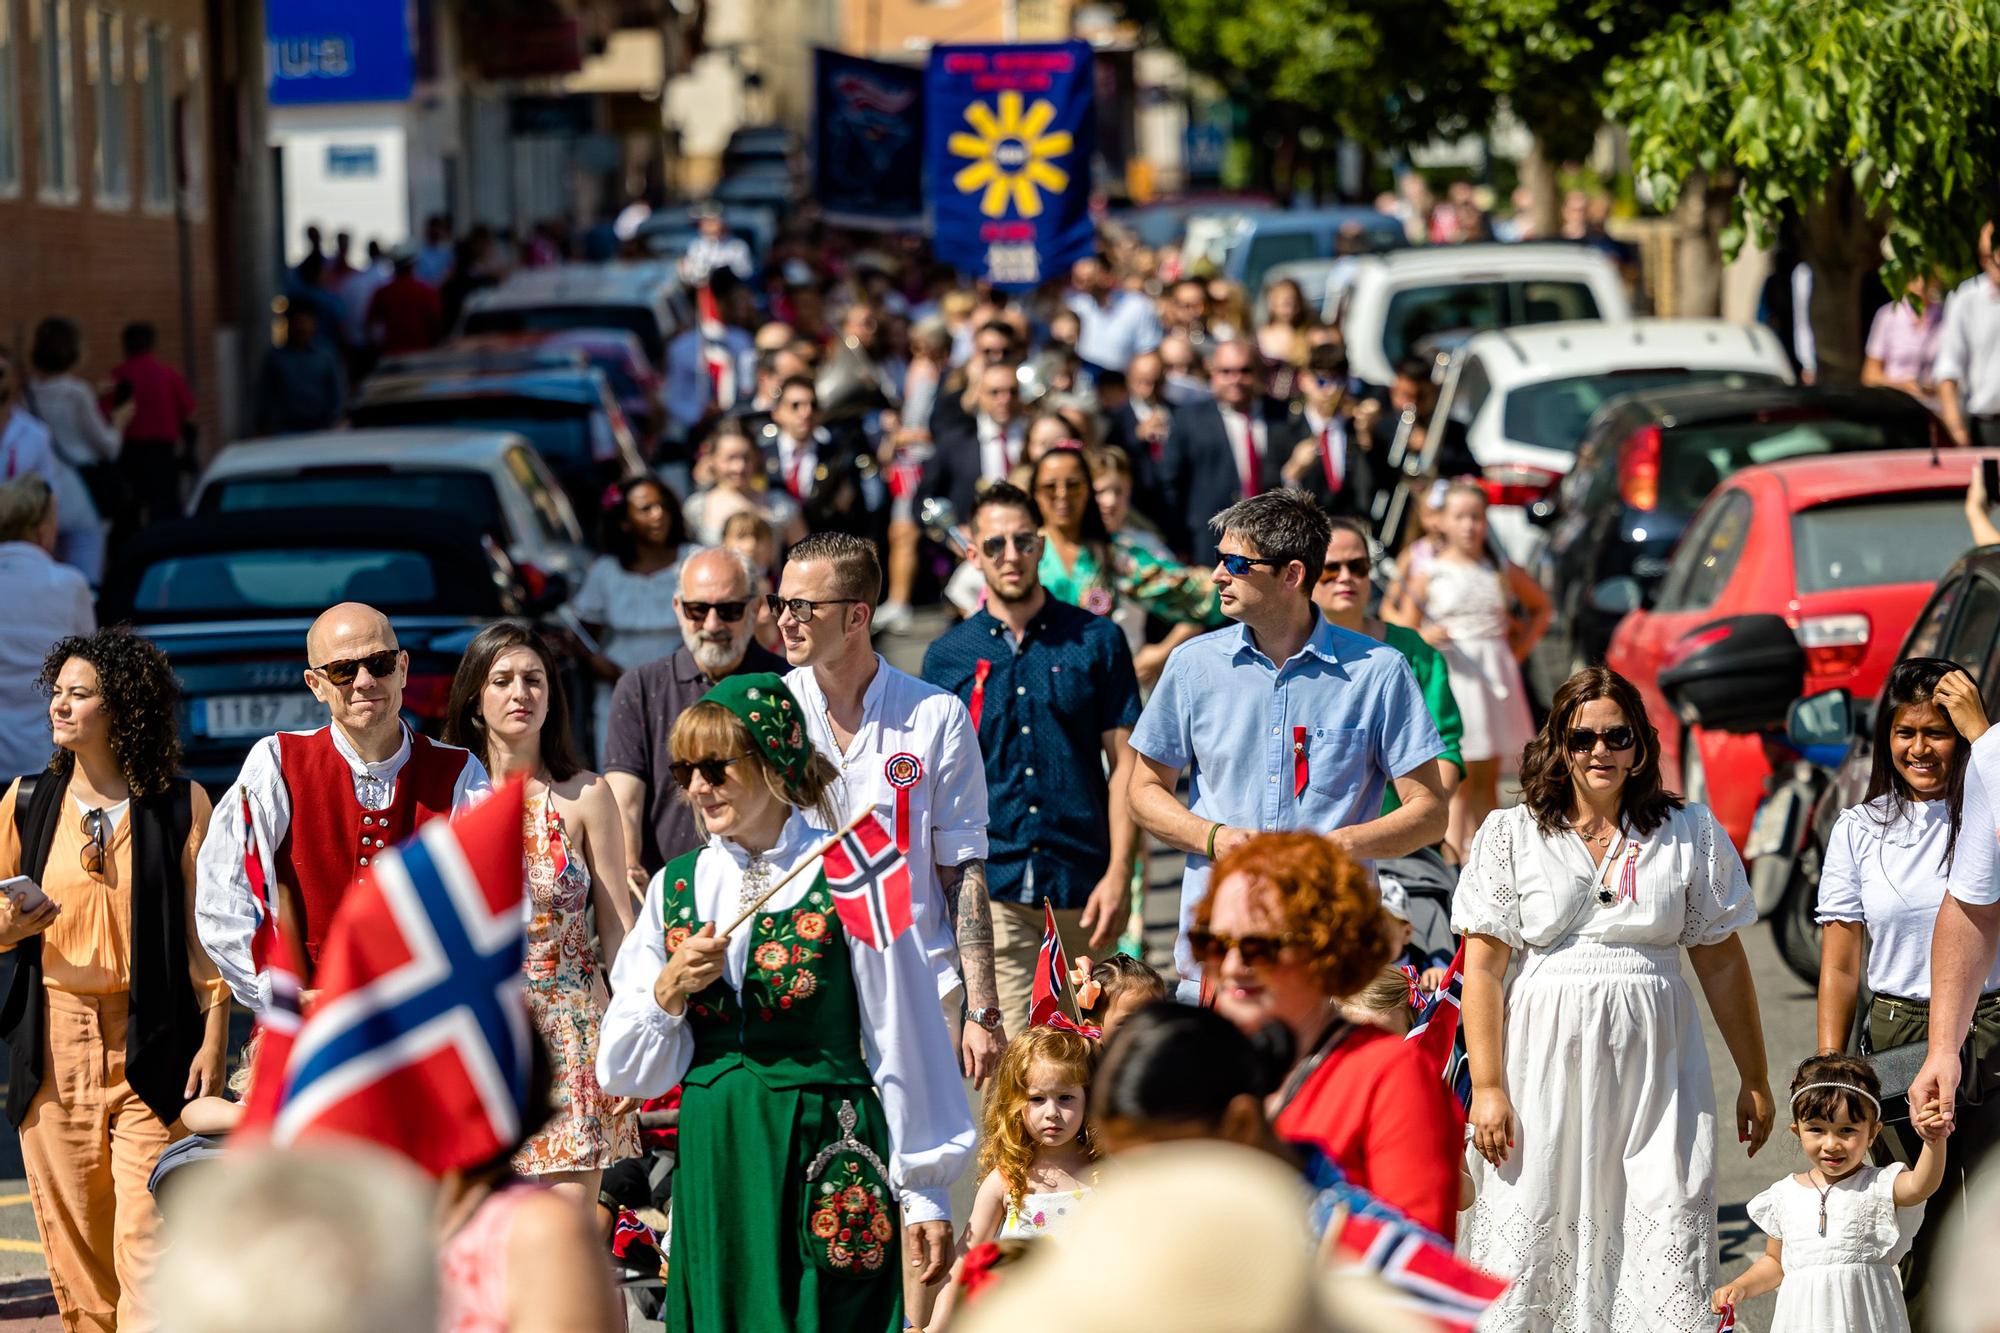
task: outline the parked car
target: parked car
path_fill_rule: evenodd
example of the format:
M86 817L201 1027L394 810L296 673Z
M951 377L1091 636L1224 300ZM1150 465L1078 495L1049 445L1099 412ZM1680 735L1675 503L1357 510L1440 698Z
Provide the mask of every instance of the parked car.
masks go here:
M791 130L779 125L743 125L731 132L722 154L722 168L726 175L748 166L774 164L790 169L797 156L797 140Z
M272 511L365 512L395 516L399 522L419 527L438 514L466 523L499 544L530 589L554 576L579 587L592 556L573 510L549 468L523 436L503 431L364 429L244 441L226 447L212 460L197 484L190 513L204 519L231 522Z
M445 511L427 512L421 524L394 510L289 509L197 517L158 525L136 536L110 571L100 606L104 623L128 623L169 655L183 689L178 722L189 775L217 794L233 782L254 741L278 730L310 730L326 724L326 711L305 687L307 630L321 611L344 600L364 601L387 615L410 659L402 707L407 721L434 736L441 729L453 676L465 648L481 627L502 615L541 616L569 594L566 582L553 578L531 593L497 542Z
M1623 391L1695 381L1740 385L1785 383L1792 373L1782 346L1768 329L1713 320L1621 319L1574 321L1486 330L1466 336L1451 356L1426 433L1424 458L1416 471L1426 475L1478 475L1489 497L1489 522L1511 560L1533 570L1544 538L1529 516L1572 467L1594 410ZM1509 279L1523 291L1558 287L1541 279ZM1597 299L1585 286L1570 290L1576 301ZM1592 265L1609 263L1594 252L1586 252Z
M595 517L603 491L612 483L647 471L646 461L605 377L593 368L500 374L371 380L349 410L349 422L357 428L438 427L512 432L526 438L549 466L577 514Z
M758 161L726 175L715 187L713 193L716 200L725 204L744 204L764 207L783 213L794 205L799 195L799 183L791 169L783 164Z
M1452 329L1489 329L1580 320L1630 320L1633 311L1616 265L1600 251L1580 245L1560 243L1474 244L1404 248L1358 257L1347 279L1328 288L1322 318L1341 329L1353 374L1367 385L1381 390L1390 384L1394 367L1424 335Z
M1961 506L1974 467L1992 452L1957 449L1926 457L1906 452L1833 454L1749 467L1729 478L1704 504L1676 549L1652 607L1642 607L1639 583L1627 575L1605 581L1591 595L1602 614L1630 608L1613 635L1605 661L1636 685L1660 731L1663 776L1668 785L1709 806L1740 849L1747 842L1753 818L1774 768L1792 757L1775 728L1758 732L1724 731L1689 723L1662 691L1660 677L1706 643L1713 621L1760 613L1783 618L1804 652L1803 694L1845 686L1857 697L1875 696L1937 578L1970 544Z
M1112 210L1110 221L1131 231L1143 245L1156 250L1180 241L1186 232L1190 219L1199 214L1216 214L1234 210L1259 210L1275 208L1275 201L1266 196L1225 194L1212 192L1177 196L1133 207Z
M666 346L676 334L694 322L691 300L669 263L579 264L518 270L499 285L470 294L457 334L511 334L579 329L621 329L637 335L654 370L664 371Z
M1944 442L1941 425L1921 402L1899 391L1876 388L1830 389L1762 383L1743 386L1741 374L1706 380L1683 372L1643 371L1596 377L1566 401L1539 413L1541 421L1566 432L1600 387L1635 388L1598 412L1552 502L1529 510L1530 520L1546 525L1550 537L1540 562L1540 575L1558 610L1551 648L1573 668L1601 660L1617 621L1592 607L1588 593L1606 579L1629 574L1650 598L1690 520L1716 486L1745 466L1819 454L1933 448Z
M1260 290L1269 269L1283 262L1377 251L1409 245L1399 220L1371 208L1349 206L1314 210L1220 208L1189 215L1182 251L1182 271L1198 277L1211 274L1235 281L1253 296Z
M635 238L647 253L662 261L679 261L699 234L698 224L687 211L664 207L639 225ZM722 202L720 206L725 225L730 233L743 239L749 247L754 264L761 266L778 232L778 212L763 204Z
M385 358L375 366L374 376L387 379L465 374L488 375L527 371L572 369L589 365L603 373L631 427L644 441L658 430L663 411L662 397L663 379L652 366L637 335L622 330L578 329L547 333L475 336L451 341L435 348Z

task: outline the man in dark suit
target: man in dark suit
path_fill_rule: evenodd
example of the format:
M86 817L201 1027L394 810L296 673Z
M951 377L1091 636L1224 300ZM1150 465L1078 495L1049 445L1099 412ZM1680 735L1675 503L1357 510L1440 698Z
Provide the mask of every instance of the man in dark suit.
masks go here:
M933 496L949 500L960 524L969 522L974 500L983 484L1005 479L1010 469L1023 458L1026 424L1019 411L1019 388L1016 368L1011 363L995 362L979 367L973 415L949 426L935 429L932 456L925 463L917 494L918 505Z
M1183 407L1174 417L1160 460L1166 497L1160 516L1169 529L1168 538L1199 567L1216 562L1219 537L1208 528L1208 518L1237 501L1282 485L1281 470L1307 432L1304 420L1262 395L1257 354L1248 342L1236 341L1216 345L1208 362L1214 400Z
M832 530L872 536L887 501L886 486L880 476L872 453L858 429L831 431L817 422L817 394L813 381L801 375L784 380L771 411L771 420L757 437L771 486L784 491L800 504L805 525L812 531Z
M1369 521L1374 488L1367 437L1355 425L1348 400L1348 364L1343 349L1325 343L1311 350L1306 368L1296 376L1301 400L1295 414L1307 429L1280 470L1282 483L1310 494L1329 515Z
M1126 452L1132 468L1134 508L1153 519L1161 510L1163 488L1160 473L1164 448L1175 410L1161 395L1164 377L1162 362L1158 352L1146 352L1132 358L1126 372L1127 399L1106 415L1106 440Z

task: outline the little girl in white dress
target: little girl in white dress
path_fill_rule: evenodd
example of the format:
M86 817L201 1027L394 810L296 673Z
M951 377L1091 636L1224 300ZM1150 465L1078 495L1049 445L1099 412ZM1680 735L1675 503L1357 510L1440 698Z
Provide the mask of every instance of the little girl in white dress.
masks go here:
M1908 1251L1923 1217L1924 1203L1942 1184L1945 1157L1935 1142L1925 1141L1914 1168L1867 1165L1867 1153L1881 1129L1880 1081L1866 1062L1848 1055L1820 1055L1804 1061L1792 1083L1793 1129L1811 1165L1807 1172L1786 1177L1749 1201L1748 1216L1770 1236L1766 1251L1743 1275L1714 1292L1713 1307L1719 1313L1776 1287L1779 1295L1770 1333L1911 1333L1896 1265ZM1934 1102L1916 1111L1917 1123L1928 1126L1941 1118Z

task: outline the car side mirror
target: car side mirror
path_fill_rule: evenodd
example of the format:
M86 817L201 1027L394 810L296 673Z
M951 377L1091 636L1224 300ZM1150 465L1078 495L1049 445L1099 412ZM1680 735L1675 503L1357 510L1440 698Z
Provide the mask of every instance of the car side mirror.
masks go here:
M1629 576L1618 576L1598 582L1589 592L1589 603L1593 610L1606 616L1621 616L1642 608L1645 602L1645 594L1642 586L1636 579Z
M1789 707L1786 717L1787 743L1800 752L1822 747L1846 748L1854 738L1856 721L1853 697L1846 688L1836 688L1797 699Z

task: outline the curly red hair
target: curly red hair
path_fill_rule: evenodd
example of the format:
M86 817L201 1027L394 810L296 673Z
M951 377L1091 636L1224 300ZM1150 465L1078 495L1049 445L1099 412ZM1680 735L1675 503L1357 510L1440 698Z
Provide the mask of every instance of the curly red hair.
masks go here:
M1035 1065L1052 1068L1063 1081L1085 1088L1086 1104L1097 1057L1097 1044L1082 1034L1046 1026L1032 1026L1008 1043L982 1108L983 1130L978 1163L982 1172L997 1171L1003 1181L1010 1206L1016 1206L1027 1192L1028 1172L1037 1151L1025 1124L1029 1085ZM1093 1159L1097 1156L1086 1131L1079 1138L1086 1153Z
M1328 997L1346 997L1363 989L1391 959L1395 951L1388 918L1370 873L1323 836L1301 832L1258 834L1214 863L1207 893L1194 909L1193 925L1208 929L1216 890L1232 876L1241 875L1275 901L1285 932L1296 939L1304 965Z

